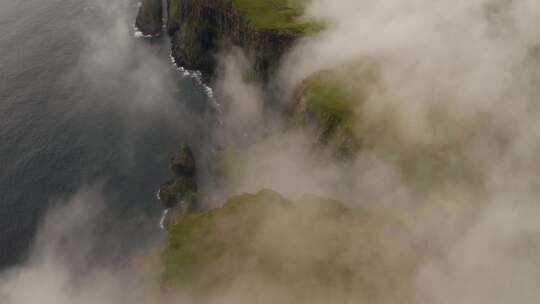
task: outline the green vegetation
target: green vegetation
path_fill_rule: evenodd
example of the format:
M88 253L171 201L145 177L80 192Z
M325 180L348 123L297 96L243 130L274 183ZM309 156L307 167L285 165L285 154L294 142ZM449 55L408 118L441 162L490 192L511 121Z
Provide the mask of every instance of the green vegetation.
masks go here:
M169 0L168 3L169 6L168 11L169 14L168 19L171 20L176 20L178 12L178 1L180 0Z
M180 177L165 183L160 186L160 198L167 206L171 207L178 202L182 201L186 201L190 202L197 199L197 187L194 179L186 177Z
M303 95L307 100L309 108L321 117L331 116L340 123L348 123L354 118L355 110L358 110L358 106L370 95L372 91L379 88L379 77L377 67L375 64L353 62L349 64L332 70L327 70L321 71L312 75L303 82Z
M316 23L306 22L299 19L303 13L304 5L302 0L233 0L233 4L246 19L255 27L259 30L284 30L299 33L306 33L320 30L322 26Z
M334 71L323 71L312 76L303 82L303 94L305 105L305 112L300 117L304 123L309 123L310 117L315 119L315 123L319 128L319 142L336 148L336 155L340 157L346 157L355 154L362 145L361 139L356 131L355 108L360 96L355 93L356 86L360 83L351 83L346 79L352 75L344 76Z
M166 270L164 278L167 285L187 285L204 290L210 282L208 278L200 277L207 267L210 267L228 252L241 249L241 247L234 245L248 239L248 233L264 215L267 208L286 205L291 203L278 194L268 190L264 190L254 195L246 194L229 198L223 207L203 213L193 214L188 215L174 225L170 231L169 246L165 253ZM222 235L221 231L228 231L231 235Z
M307 98L310 108L318 117L330 116L335 120L337 124L341 125L349 123L353 116L354 104L354 93L346 87L343 82L334 73L328 72L322 72L316 74L309 78L304 83L304 97Z
M239 290L243 295L254 300L271 285L288 293L287 298L309 303L313 298L313 292L330 297L317 303L330 303L334 294L351 294L350 302L359 295L364 295L376 291L386 297L402 297L401 288L402 277L411 274L418 256L408 251L411 247L401 241L410 239L404 235L409 230L401 214L392 209L372 208L355 209L344 205L339 202L310 195L303 196L298 201L291 201L270 190L264 190L256 194L246 194L229 198L223 207L203 213L189 215L177 222L170 230L169 245L164 254L164 287L169 290L179 290L203 303L210 297L222 297Z
M361 117L362 104L374 91L379 89L377 68L372 64L363 64L354 62L333 70L321 71L312 75L303 82L302 89L302 94L297 111L299 122L303 124L315 123L319 131L318 138L320 143L329 144L336 148L337 155L346 157L354 154L364 145L365 133L365 124Z

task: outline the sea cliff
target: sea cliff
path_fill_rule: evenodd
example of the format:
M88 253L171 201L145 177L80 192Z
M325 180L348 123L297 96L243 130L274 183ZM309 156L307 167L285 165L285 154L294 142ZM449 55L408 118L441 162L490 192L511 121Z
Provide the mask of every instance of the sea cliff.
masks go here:
M168 230L174 223L196 208L198 188L196 178L196 164L195 159L191 150L187 145L181 145L178 149L176 153L171 159L169 169L174 175L173 179L167 181L161 185L158 193L158 197L166 211L161 224L163 228Z
M163 4L162 0L143 0L140 4L139 10L136 18L135 25L136 30L143 34L141 35L154 37L160 35L162 31L163 19Z
M183 292L196 302L207 303L219 300L237 299L239 294L251 303L335 303L336 299L341 303L353 303L361 296L372 294L371 300L375 303L412 303L403 290L408 287L402 282L408 282L414 275L413 271L418 259L409 246L405 246L400 240L410 236L405 223L398 214L389 210L383 211L350 208L336 201L309 195L303 196L297 200L290 200L275 192L268 190L263 190L255 194L245 194L229 198L223 207L202 213L188 215L172 227L167 248L164 253L164 266L163 289ZM396 246L394 251L386 250L389 245Z
M168 15L167 30L172 39L172 56L177 64L186 68L200 70L210 75L214 73L217 63L217 56L224 46L233 45L241 47L253 63L253 68L256 76L265 82L270 76L276 69L283 54L292 47L296 40L315 28L312 24L296 21L302 11L296 7L292 7L285 1L264 1L256 0L252 2L235 0L168 0ZM266 7L270 2L276 2L277 7Z

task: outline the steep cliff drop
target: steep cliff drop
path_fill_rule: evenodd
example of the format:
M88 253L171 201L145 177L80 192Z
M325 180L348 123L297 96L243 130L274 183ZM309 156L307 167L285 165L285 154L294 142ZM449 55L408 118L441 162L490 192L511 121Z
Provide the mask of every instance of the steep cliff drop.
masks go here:
M336 156L340 159L346 159L355 156L362 147L367 132L363 126L362 116L359 109L364 102L372 94L378 90L378 72L376 67L368 64L351 63L345 66L331 70L324 70L311 75L303 81L297 92L296 103L292 115L292 122L294 126L315 128L316 143L329 147L334 150Z
M162 184L158 193L158 197L163 205L167 209L164 213L163 218L160 224L163 228L168 230L176 221L184 216L194 208L196 203L197 197L196 166L194 157L190 148L186 145L181 145L177 152L171 160L169 168L174 175L174 178Z
M271 190L263 190L255 194L246 194L230 197L222 207L205 212L188 215L170 228L168 247L163 253L164 270L162 288L168 291L182 291L196 303L215 303L217 298L225 303L245 303L237 300L239 295L249 303L355 303L358 298L367 297L375 303L395 303L396 298L405 303L413 303L404 291L414 274L412 270L417 264L418 254L402 240L413 238L406 223L397 212L351 208L337 201L310 195L291 200ZM390 244L397 247L388 253Z
M172 40L172 56L177 64L191 70L199 70L210 76L215 70L217 62L216 55L221 48L229 44L241 47L253 62L254 76L264 81L268 80L277 67L283 54L290 49L297 39L315 28L313 24L296 21L302 12L301 8L284 5L278 8L268 7L269 3L258 0L251 1L227 0L200 0L196 1L174 0L168 0L168 15L167 30Z
M162 0L143 0L140 4L139 10L136 18L135 25L135 36L152 37L156 37L161 35L163 24L163 4Z

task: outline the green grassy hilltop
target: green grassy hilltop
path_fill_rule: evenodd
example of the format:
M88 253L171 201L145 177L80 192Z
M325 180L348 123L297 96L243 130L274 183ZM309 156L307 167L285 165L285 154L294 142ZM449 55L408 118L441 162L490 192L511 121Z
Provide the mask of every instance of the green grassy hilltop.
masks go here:
M177 222L170 231L169 245L164 254L165 268L164 285L167 290L178 290L203 302L219 299L226 301L228 296L234 298L238 291L247 300L263 303L314 303L330 303L332 294L343 296L342 300L352 300L358 296L376 291L385 297L403 300L401 277L410 274L416 258L400 240L406 240L406 226L400 215L391 211L360 209L348 207L336 201L308 195L292 201L270 190L264 190L254 194L247 194L231 197L223 207L203 213L189 215ZM272 297L258 298L265 293L271 293ZM312 297L320 293L322 298Z
M332 73L326 72L322 72L314 75L304 81L304 90L303 95L307 99L310 106L313 111L317 116L322 117L326 115L332 116L340 126L345 126L351 123L353 116L355 102L353 92L343 84L338 77Z
M302 33L318 30L321 26L317 24L300 20L304 10L304 1L300 0L293 1L291 0L233 0L233 4L244 17L255 27L260 30L288 30L293 32Z
M352 155L360 148L364 135L362 129L363 122L362 117L362 106L373 90L377 89L377 72L373 66L353 63L333 70L324 70L313 74L303 81L296 111L296 118L299 123L310 125L315 125L319 130L318 138L323 143L329 144L340 150L339 154L346 155Z
M230 0L232 4L245 19L258 30L264 31L283 30L298 33L305 33L318 30L322 27L320 24L304 21L300 19L304 11L304 0ZM169 0L169 18L174 21L177 17L180 0ZM223 0L225 4L227 0Z

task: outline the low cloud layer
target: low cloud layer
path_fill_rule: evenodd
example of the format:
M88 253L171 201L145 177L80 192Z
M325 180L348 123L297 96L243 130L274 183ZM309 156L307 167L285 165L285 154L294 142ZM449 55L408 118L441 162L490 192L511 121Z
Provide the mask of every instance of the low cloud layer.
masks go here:
M237 52L222 56L222 72L216 82L216 96L223 98L224 120L216 132L226 144L235 143L238 149L231 163L237 174L231 174L226 182L229 193L255 192L268 187L293 198L309 193L335 198L358 210L395 218L405 230L392 234L370 234L372 226L356 226L345 221L321 223L312 218L300 233L287 233L302 224L287 215L268 214L261 222L262 235L252 246L278 254L283 263L317 260L333 239L327 236L337 231L340 251L337 255L356 277L373 285L368 293L335 288L340 282L330 282L321 289L295 278L292 266L291 284L271 285L272 280L261 272L248 277L232 276L235 283L212 303L251 303L261 298L291 300L299 292L314 288L320 292L317 299L334 299L336 303L363 301L374 303L395 303L397 299L409 303L536 303L539 297L540 276L536 270L540 264L538 188L540 179L537 104L539 93L540 4L534 0L414 1L343 1L312 0L307 10L307 17L325 21L328 30L303 40L285 59L279 81L290 92L312 73L332 69L345 69L359 62L377 66L377 87L356 102L357 127L368 147L346 163L334 160L330 152L315 148L311 130L293 131L264 109L261 86L243 80L247 61ZM87 193L75 197L73 206L53 211L37 239L35 253L26 265L3 274L0 283L0 297L17 304L39 301L45 303L155 303L160 296L159 279L147 274L139 276L141 260L129 257L124 266L86 269L73 256L84 257L93 237L71 238L64 233L78 231L81 216L98 211L82 211L79 201L87 201ZM142 101L158 95L163 81L159 74L145 74L160 65L149 62L127 78L137 83L142 79ZM88 59L93 69L115 73L115 66L122 56L104 51ZM362 273L362 262L356 257L375 253L385 261L371 261L376 273ZM186 294L170 296L173 302L189 303ZM391 277L404 278L395 285L385 285ZM78 248L65 258L63 248ZM316 246L301 242L306 240L322 242ZM123 42L112 39L110 43L122 46ZM73 215L75 222L60 220ZM204 273L212 277L214 269ZM397 255L402 249L408 255Z
M0 299L3 304L21 304L42 303L46 304L73 303L100 303L111 304L128 302L133 303L155 303L158 278L150 275L157 272L146 271L153 268L160 269L152 264L152 255L139 246L135 246L136 250L114 246L114 242L123 243L130 239L134 243L144 244L144 237L140 233L138 239L133 239L130 234L109 222L110 218L106 200L98 188L85 188L68 201L58 203L44 218L38 230L29 258L23 265L8 269L0 274Z
M118 115L119 119L134 133L141 132L146 128L155 128L157 120L169 130L175 130L179 139L189 142L196 146L203 145L208 130L214 121L211 102L204 91L204 87L194 79L177 70L169 58L170 48L167 37L148 39L134 37L133 21L137 10L137 2L130 0L104 1L99 0L86 4L79 30L84 45L76 69L85 85L92 89L96 99L90 101L91 105L86 104L81 106L95 106L109 109Z
M341 164L313 146L311 132L297 133L278 131L255 144L239 157L247 168L232 183L233 192L254 191L267 187L294 197L306 192L337 198L360 208L388 208L416 223L411 228L429 247L414 279L415 303L499 303L518 302L533 303L540 295L532 286L540 284L540 278L536 275L538 226L534 223L538 216L538 182L540 176L538 128L539 62L540 31L537 25L540 15L540 7L537 1L408 1L339 1L313 0L307 10L307 17L325 22L328 30L304 39L284 60L279 83L292 91L306 78L316 72L338 69L346 72L359 64L369 64L377 68L377 87L356 101L356 127L367 146L351 163Z

